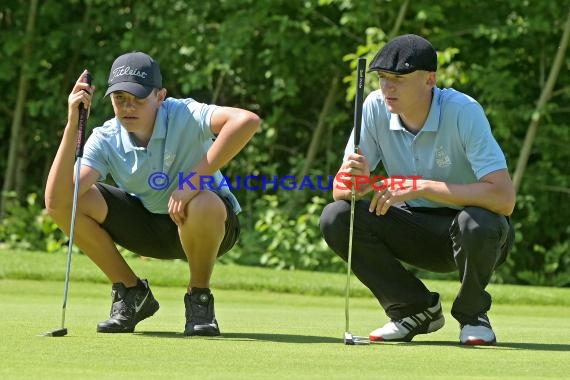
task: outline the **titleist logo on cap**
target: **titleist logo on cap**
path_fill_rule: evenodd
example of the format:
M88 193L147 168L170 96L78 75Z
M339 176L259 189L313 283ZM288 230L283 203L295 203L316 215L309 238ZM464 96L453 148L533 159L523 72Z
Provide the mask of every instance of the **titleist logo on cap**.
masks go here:
M143 79L144 79L148 76L147 72L138 70L139 69L133 69L132 70L130 66L124 66L124 65L118 67L114 69L112 73L113 77L112 79L122 76L126 75L133 76L137 76Z
M113 92L120 91L124 91L132 94L140 98L146 98L154 88L162 88L162 77L158 63L146 53L138 52L130 52L122 55L115 59L109 73L108 88L105 94L106 96Z

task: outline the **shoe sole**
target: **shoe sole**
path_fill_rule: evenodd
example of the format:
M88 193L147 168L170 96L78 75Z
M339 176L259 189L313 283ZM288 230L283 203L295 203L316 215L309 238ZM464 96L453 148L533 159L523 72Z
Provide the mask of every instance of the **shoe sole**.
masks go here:
M445 323L445 319L443 315L441 317L431 322L428 327L426 332L411 333L401 338L393 339L385 339L384 337L380 336L369 335L369 340L372 342L409 342L417 335L424 334L428 334L436 331L442 328Z
M149 303L150 304L139 312L139 317L135 321L134 325L132 327L120 329L108 328L102 328L99 326L97 326L97 332L102 333L132 333L139 322L152 316L158 311L160 306L158 301L154 300Z
M211 337L216 336L220 336L220 332L218 331L195 331L191 333L184 333L185 336L206 336Z
M496 339L494 339L491 341L487 341L483 339L471 339L464 342L459 342L463 345L470 346L489 346L496 345Z
M219 329L216 329L210 326L202 328L198 327L195 326L193 331L189 331L189 332L185 331L184 334L186 336L218 336L221 334L220 333Z

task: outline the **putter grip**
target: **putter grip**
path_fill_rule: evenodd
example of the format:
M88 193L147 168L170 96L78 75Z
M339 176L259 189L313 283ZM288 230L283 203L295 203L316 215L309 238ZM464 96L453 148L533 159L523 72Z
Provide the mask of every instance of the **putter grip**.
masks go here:
M86 128L87 121L88 115L88 110L84 106L82 102L79 106L79 120L76 150L76 157L82 157L85 142ZM91 87L92 79L91 75L88 71L84 77L83 77L82 81L89 84Z
M355 100L354 127L354 145L355 153L357 153L358 147L360 143L360 137L362 118L362 114L364 91L365 80L366 58L358 58L357 71L356 93Z

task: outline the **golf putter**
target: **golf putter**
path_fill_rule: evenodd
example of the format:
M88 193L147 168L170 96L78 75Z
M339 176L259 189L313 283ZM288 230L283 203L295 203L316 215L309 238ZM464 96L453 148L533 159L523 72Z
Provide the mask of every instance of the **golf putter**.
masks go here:
M88 115L88 111L81 102L79 106L79 115L78 132L76 150L75 180L73 197L71 221L68 247L67 262L65 280L63 301L61 327L57 329L43 333L42 336L60 337L67 335L68 331L65 327L65 316L68 293L70 271L74 234L75 223L77 207L77 203L79 184L81 162L85 141L85 133ZM91 74L87 72L82 81L91 85L92 81Z
M351 205L350 216L349 241L347 267L347 274L345 298L345 326L344 341L345 345L366 345L370 343L369 338L362 336L355 336L350 332L349 319L350 280L352 271L351 267L352 257L352 247L355 213L356 191L354 183L351 189ZM366 58L358 58L355 105L354 122L354 152L358 153L359 149L363 102L365 78Z

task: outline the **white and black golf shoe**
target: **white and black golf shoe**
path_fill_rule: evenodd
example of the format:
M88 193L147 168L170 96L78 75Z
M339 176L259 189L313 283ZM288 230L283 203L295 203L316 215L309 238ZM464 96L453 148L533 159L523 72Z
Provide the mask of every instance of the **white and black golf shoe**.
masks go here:
M476 321L469 324L462 325L460 333L460 343L464 345L496 345L496 337L493 331L487 315L486 313L483 313L478 316Z
M435 305L419 313L397 320L392 320L383 326L373 331L369 335L370 341L375 342L385 341L406 342L411 341L414 336L420 334L427 334L438 330L444 326L445 320L442 311L441 303L438 296L437 301Z

